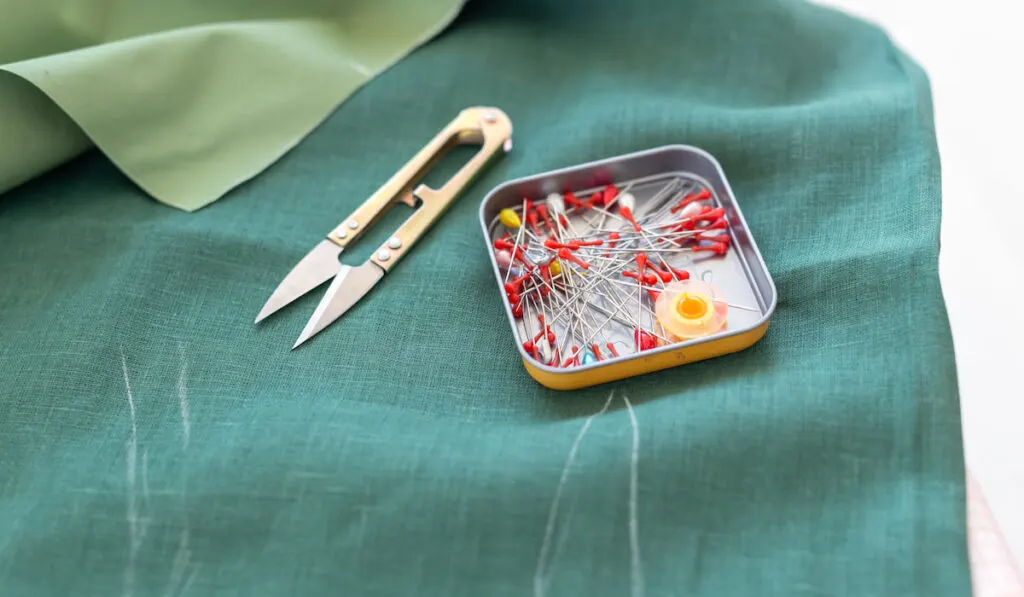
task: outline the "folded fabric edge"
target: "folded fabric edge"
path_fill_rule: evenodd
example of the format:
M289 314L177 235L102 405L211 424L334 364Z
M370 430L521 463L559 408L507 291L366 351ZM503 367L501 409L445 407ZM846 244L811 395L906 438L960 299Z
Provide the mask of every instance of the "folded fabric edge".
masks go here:
M3 71L27 83L36 89L50 102L65 114L100 152L127 178L153 199L164 205L191 213L198 211L222 198L235 189L262 174L304 141L355 93L371 80L386 71L437 36L451 24L461 11L465 4L464 0L454 4L451 10L445 13L419 37L388 60L366 73L366 78L354 86L352 90L344 94L318 117L314 118L312 124L288 142L280 145L233 179L216 186L205 196L191 202L176 201L161 194L146 178L132 174L124 160L116 151L109 148L107 143L99 141L80 120L45 89L20 73L0 66ZM0 195L46 174L69 160L65 160L28 176L8 189L0 189Z
M0 66L0 140L7 147L0 147L0 197L34 179L41 173L58 168L93 147L93 143L67 114L36 86L19 75Z
M348 94L340 99L309 128L290 143L284 146L273 156L262 165L258 165L231 184L226 185L212 196L197 205L188 207L177 205L163 200L137 180L133 180L157 201L190 213L196 212L222 198L235 189L259 176L302 143L350 98L353 94L382 73L388 70L433 39L450 26L464 7L467 0L460 0L453 8L440 19L434 27L428 29L421 37L414 40L406 50L398 53L390 60L385 62L377 69L368 73L367 78ZM124 171L119 164L118 168Z

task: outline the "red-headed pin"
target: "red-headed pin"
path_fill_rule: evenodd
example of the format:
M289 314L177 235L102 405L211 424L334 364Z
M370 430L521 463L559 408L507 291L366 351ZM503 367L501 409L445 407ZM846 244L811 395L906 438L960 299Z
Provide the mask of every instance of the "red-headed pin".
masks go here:
M554 335L552 332L548 331L542 329L532 340L535 343L540 342L541 338L546 336L546 338L549 342L553 342Z
M538 222L538 217L536 211L535 205L531 200L524 198L524 213L526 221L528 222L536 235L540 236L540 232L537 226Z
M690 279L690 273L684 270L680 270L669 266L669 268L672 272L676 278L676 279L681 281Z
M726 254L728 250L728 245L721 243L716 243L706 246L697 246L692 248L691 250L697 252L710 252L720 256Z
M709 189L704 189L696 194L692 194L687 196L671 209L671 213L675 213L686 206L692 203L705 200L710 199L712 195Z
M542 328L542 331L538 333L537 337L535 337L535 341L542 335L546 333L546 337L549 343L554 343L556 338L555 334L553 332L549 326L545 325L545 320L543 314L538 314L538 320Z
M571 251L567 248L562 247L558 251L558 255L559 259L571 261L586 270L591 266L586 262L573 255Z
M632 211L629 207L624 205L619 208L619 214L625 219L633 225L635 231L639 232L643 231L640 225L638 225L633 216Z
M673 275L667 271L663 271L659 269L650 262L648 264L648 268L654 271L656 275L660 278L662 282L666 284L670 283L673 279Z
M690 219L685 219L677 224L672 224L673 230L677 232L694 230L696 227L694 221ZM676 244L680 243L677 239Z
M724 208L714 208L706 207L702 212L696 215L690 216L679 221L679 223L674 225L674 230L678 231L693 230L697 229L696 223L706 221L715 221L710 227L719 227L718 222L724 222ZM699 229L706 229L704 226Z
M580 351L579 347L574 345L572 348L572 352L571 361L573 365L578 366L580 363Z
M541 204L536 206L536 211L540 216L545 223L548 228L553 234L557 235L557 230L553 224L550 218L548 213L548 209L546 205Z
M655 337L647 331L635 330L634 335L634 340L641 351L650 350L657 347L657 341Z
M620 238L619 233L615 232L611 232L608 236L608 247L614 248ZM606 252L603 257L610 257L610 252Z
M567 243L560 243L550 238L544 241L545 247L554 250L565 248L571 251L575 251L582 247L599 246L603 244L603 241L599 240L587 241L571 240Z
M538 227L538 215L536 211L532 211L527 214L527 220L535 234L539 237L541 233Z
M584 203L571 192L566 192L564 195L564 203L569 206L576 208L582 207Z
M713 208L698 214L687 219L695 222L700 221L714 221L724 216L725 212L724 208Z
M643 274L643 275L630 271L624 271L620 274L625 277L631 278L639 281L643 284L650 286L657 284L659 279L655 274Z
M507 293L520 292L523 284L530 276L530 274L526 273L505 283L504 288Z
M695 240L699 242L703 241L720 243L728 245L731 241L731 237L727 234L721 234L713 236L704 236L703 234L699 234L695 236Z
M619 194L619 191L617 187L613 185L609 185L604 188L602 195L602 204L607 207Z

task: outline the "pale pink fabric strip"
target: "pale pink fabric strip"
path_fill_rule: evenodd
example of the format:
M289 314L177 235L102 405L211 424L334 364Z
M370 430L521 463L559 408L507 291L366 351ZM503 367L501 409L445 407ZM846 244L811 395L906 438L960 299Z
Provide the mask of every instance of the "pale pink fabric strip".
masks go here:
M980 486L974 477L968 473L967 508L969 548L974 591L975 597L1024 597L1024 581L1017 567Z

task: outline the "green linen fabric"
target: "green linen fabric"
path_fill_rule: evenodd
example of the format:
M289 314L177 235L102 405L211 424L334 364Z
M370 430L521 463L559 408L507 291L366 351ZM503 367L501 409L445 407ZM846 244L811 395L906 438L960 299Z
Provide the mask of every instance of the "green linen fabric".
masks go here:
M940 212L940 170L927 76L873 26L810 4L785 0L678 1L474 0L445 32L364 86L273 168L201 211L189 214L154 202L94 151L0 199L0 449L0 587L4 596L352 595L908 596L969 595L964 475L954 357L937 271ZM531 381L517 358L477 221L479 202L491 187L513 177L676 142L701 146L720 160L777 285L780 301L765 339L741 353L580 391L554 393ZM481 177L380 285L339 321L296 351L289 350L320 297L315 293L256 327L252 321L271 291L295 262L465 106L501 106L515 123L515 149Z
M97 0L0 0L0 193L69 160L95 144L134 181L159 201L189 211L199 209L264 169L303 138L357 88L444 28L461 8L462 0L267 0L263 1L151 0L120 2Z

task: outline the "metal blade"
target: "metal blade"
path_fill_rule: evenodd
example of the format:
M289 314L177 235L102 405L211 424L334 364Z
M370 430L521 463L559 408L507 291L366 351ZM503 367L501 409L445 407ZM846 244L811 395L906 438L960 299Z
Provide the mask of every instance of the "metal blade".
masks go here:
M289 273L282 281L272 294L256 318L255 323L259 322L313 289L319 286L338 273L341 267L339 259L342 248L329 240L324 240L308 253Z
M383 277L385 272L382 268L371 261L368 261L362 265L354 268L343 264L341 270L332 283L292 349L296 348L301 344L336 320L355 304Z

